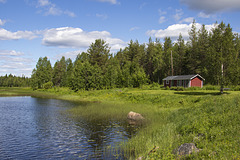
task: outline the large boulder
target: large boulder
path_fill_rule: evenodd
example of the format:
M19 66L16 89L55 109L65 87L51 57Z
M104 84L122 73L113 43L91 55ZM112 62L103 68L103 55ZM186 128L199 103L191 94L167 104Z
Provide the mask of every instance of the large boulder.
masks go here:
M180 156L184 156L189 155L195 152L196 153L200 151L195 145L194 143L186 143L184 144L183 144L177 148L176 153L176 154Z
M128 119L131 120L136 121L145 119L144 118L141 114L131 111L130 111L127 116Z

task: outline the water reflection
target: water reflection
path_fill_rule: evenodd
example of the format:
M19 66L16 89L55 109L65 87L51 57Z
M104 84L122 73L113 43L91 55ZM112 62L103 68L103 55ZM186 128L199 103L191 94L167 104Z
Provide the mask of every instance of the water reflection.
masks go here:
M0 159L124 159L124 155L118 156L114 148L118 142L121 142L126 140L136 133L133 127L128 125L127 121L115 121L111 119L97 120L97 121L78 118L72 118L67 114L66 110L79 104L59 100L34 98L30 97L0 97L0 146ZM107 151L112 149L112 152Z

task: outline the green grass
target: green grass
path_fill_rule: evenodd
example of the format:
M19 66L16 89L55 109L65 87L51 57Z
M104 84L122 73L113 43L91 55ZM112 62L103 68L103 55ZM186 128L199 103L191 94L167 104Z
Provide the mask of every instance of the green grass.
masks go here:
M240 152L239 148L240 144L240 91L227 91L224 95L220 95L218 90L214 87L210 86L200 90L195 88L184 91L166 90L158 86L150 87L145 86L141 89L118 89L74 92L67 88L55 88L48 90L43 90L33 91L30 89L16 89L0 88L0 96L26 94L30 95L55 98L74 101L87 102L88 105L82 105L69 111L74 116L79 116L94 120L105 118L111 118L116 120L125 119L129 111L134 111L142 114L145 118L145 123L138 132L138 133L126 142L119 145L130 159L135 159L141 156L147 159L180 159L172 151L184 143L194 143L202 151L197 154L194 154L182 159L240 159ZM156 146L157 148L152 153L148 153Z

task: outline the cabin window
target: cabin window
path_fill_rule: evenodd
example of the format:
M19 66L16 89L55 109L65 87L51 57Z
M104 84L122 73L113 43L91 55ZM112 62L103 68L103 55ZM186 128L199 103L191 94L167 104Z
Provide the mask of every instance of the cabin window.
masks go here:
M178 86L182 86L182 80L179 80L178 82Z
M169 80L166 80L166 84L169 84Z

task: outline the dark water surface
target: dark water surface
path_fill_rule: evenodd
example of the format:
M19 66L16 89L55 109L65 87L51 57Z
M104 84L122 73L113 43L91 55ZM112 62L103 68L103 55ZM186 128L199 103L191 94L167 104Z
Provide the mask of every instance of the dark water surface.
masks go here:
M70 159L127 159L115 149L116 143L127 140L134 132L126 123L125 121L122 122L110 120L95 121L88 121L80 118L76 119L71 118L71 117L66 110L79 105L71 102L61 100L36 98L30 97L0 97L0 159Z

